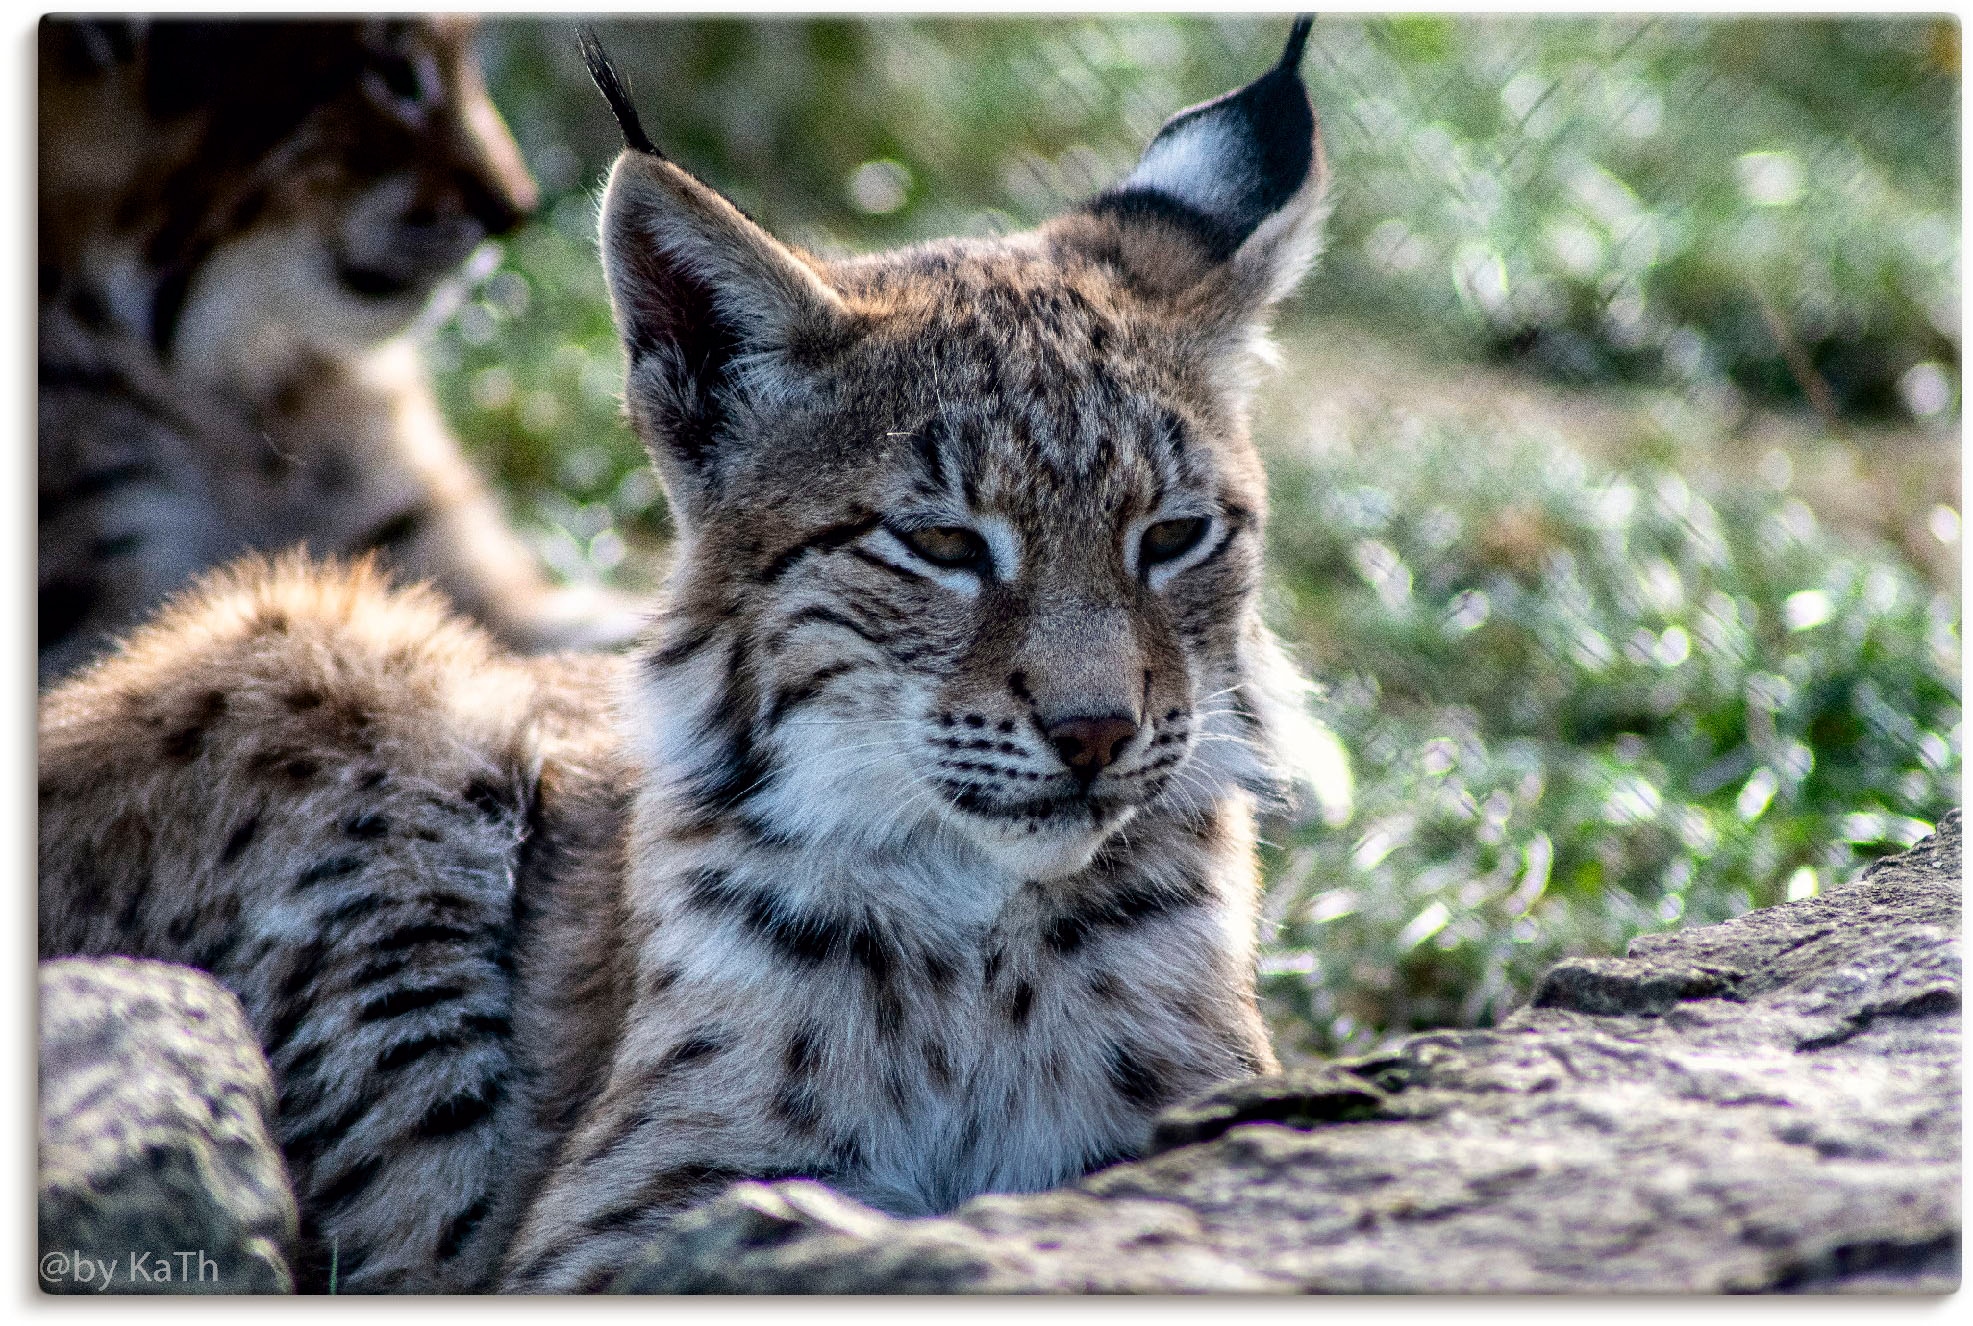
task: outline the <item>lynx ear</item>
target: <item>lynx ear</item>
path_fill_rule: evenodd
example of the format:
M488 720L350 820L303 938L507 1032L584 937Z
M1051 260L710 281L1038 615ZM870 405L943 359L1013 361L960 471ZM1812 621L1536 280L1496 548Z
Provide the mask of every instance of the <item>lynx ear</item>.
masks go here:
M615 319L628 359L626 396L630 414L684 515L689 517L701 492L714 485L735 414L788 388L792 380L784 352L837 337L848 320L842 300L803 256L772 237L725 198L668 160L649 143L612 71L597 77L619 118L629 145L613 167L602 205L599 246Z
M1317 251L1326 171L1316 118L1298 69L1313 20L1304 15L1295 21L1277 66L1246 86L1174 115L1160 130L1128 177L1084 206L1081 216L1107 222L1114 231L1108 256L1145 288L1175 295L1210 277L1231 297L1236 316L1250 316L1293 289ZM1097 232L1070 223L1088 242Z

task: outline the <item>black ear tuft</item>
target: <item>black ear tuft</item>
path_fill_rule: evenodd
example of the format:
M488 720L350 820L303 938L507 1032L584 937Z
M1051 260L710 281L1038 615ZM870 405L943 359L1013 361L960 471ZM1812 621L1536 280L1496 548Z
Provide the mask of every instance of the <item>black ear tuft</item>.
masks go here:
M1276 67L1292 70L1298 70L1302 60L1307 39L1312 29L1313 15L1300 15L1294 20L1281 58Z
M612 111L628 149L663 159L664 154L653 144L643 130L639 116L619 76L592 28L585 26L579 29L579 44L588 71Z
M1088 204L1089 210L1128 219L1145 215L1173 222L1194 233L1215 263L1225 261L1265 220L1283 208L1306 183L1317 160L1315 116L1298 69L1313 20L1304 15L1295 20L1279 63L1249 85L1178 113L1165 123L1129 176Z

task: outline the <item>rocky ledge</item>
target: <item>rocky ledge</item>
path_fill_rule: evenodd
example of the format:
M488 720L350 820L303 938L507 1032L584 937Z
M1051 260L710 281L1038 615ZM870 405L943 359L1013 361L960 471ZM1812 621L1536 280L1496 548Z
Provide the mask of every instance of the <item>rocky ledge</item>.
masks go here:
M1387 1054L1234 1085L1164 1115L1151 1156L1050 1193L978 1198L944 1219L896 1221L812 1183L743 1184L679 1219L614 1286L621 1292L1686 1292L1753 1291L1951 1292L1959 1279L1960 820L1953 814L1928 841L1823 897L1753 913L1723 925L1640 938L1626 958L1569 960L1549 971L1527 1007L1493 1030L1417 1034ZM49 1292L286 1290L296 1211L265 1123L274 1100L267 1069L233 997L202 973L156 963L107 958L41 964L40 1285Z
M1575 959L1550 970L1526 1007L1492 1030L1421 1033L1383 1055L1231 1086L1164 1116L1152 1155L1049 1194L977 1198L944 1219L896 1221L811 1183L744 1184L680 1219L614 1287L621 1292L1725 1292L1950 1292L1959 1284L1960 1090L1960 839L1956 812L1927 841L1821 897L1753 913L1721 925L1640 938L1623 959Z
M39 1285L49 1293L278 1293L293 1288L286 1258L296 1234L296 1210L280 1155L265 1127L276 1100L268 1068L235 997L202 972L156 962L108 958L49 961L40 964L39 1129Z

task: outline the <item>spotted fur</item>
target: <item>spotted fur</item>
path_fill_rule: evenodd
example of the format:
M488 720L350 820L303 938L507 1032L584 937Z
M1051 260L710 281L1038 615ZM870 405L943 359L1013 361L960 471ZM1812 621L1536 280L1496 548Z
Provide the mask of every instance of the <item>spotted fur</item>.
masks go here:
M475 244L516 224L534 205L535 187L479 80L467 43L470 25L454 20L308 22L46 19L41 23L39 529L40 666L44 684L101 650L191 576L244 551L304 543L319 555L375 549L410 576L435 580L455 604L522 649L573 643L623 629L603 616L608 604L552 591L445 428L414 350L397 337Z
M602 1289L668 1217L737 1178L806 1175L902 1216L943 1211L979 1192L1043 1189L1137 1152L1164 1104L1274 1064L1254 1001L1256 805L1280 796L1300 708L1299 686L1257 618L1263 479L1245 424L1261 318L1311 253L1322 171L1292 58L1259 97L1228 100L1242 134L1304 137L1190 162L1229 175L1153 201L1108 195L1031 233L827 263L784 247L656 150L635 146L616 163L603 209L603 255L630 363L628 404L671 490L682 539L667 605L633 659L513 661L419 594L391 595L369 574L253 565L212 582L42 704L42 951L140 951L208 966L234 987L271 1051L318 1284L324 1240L337 1239L348 1288ZM1261 198L1265 208L1194 215L1198 198ZM1245 173L1283 159L1301 173L1256 184Z

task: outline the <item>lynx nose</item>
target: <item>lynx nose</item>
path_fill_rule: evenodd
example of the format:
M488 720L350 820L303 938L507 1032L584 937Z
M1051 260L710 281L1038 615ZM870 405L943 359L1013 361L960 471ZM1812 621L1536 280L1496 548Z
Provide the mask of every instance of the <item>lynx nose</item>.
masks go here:
M1139 730L1135 719L1119 715L1093 717L1081 716L1059 720L1046 726L1045 734L1066 766L1086 787L1106 767L1115 761L1122 749Z

